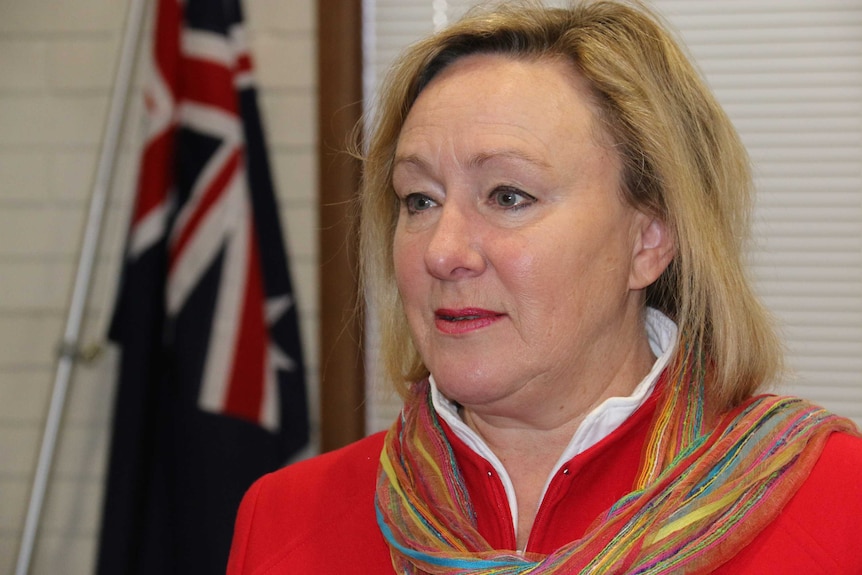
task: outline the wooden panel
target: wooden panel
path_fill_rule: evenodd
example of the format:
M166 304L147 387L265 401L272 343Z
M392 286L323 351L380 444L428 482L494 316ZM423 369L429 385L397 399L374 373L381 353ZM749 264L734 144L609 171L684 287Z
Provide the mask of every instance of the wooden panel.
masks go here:
M320 206L320 277L321 447L321 451L334 450L364 436L364 371L360 341L362 325L355 311L358 291L357 278L356 237L351 235L359 177L359 164L346 153L348 137L362 114L361 0L317 0L319 105L318 109Z

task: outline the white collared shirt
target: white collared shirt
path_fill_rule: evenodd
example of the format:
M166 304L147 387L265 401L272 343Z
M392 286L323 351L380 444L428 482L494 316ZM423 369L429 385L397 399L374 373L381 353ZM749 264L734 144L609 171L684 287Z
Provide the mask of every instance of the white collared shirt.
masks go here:
M650 371L627 397L609 397L585 416L545 482L540 504L552 479L564 464L611 434L643 404L650 395L660 375L666 366L676 346L677 336L677 326L671 319L655 309L647 308L646 313L646 331L651 350L657 358ZM429 378L433 405L438 414L467 446L490 463L498 474L507 496L515 531L518 524L518 508L513 484L504 466L480 436L465 423L458 413L458 406L439 392L432 374Z

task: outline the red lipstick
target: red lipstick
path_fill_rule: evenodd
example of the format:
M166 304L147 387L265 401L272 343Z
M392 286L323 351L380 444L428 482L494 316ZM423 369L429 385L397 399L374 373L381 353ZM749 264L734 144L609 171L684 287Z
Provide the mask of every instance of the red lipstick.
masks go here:
M465 333L477 330L488 326L494 323L505 315L496 312L479 308L445 309L442 308L435 311L435 324L438 330L443 333L452 335Z

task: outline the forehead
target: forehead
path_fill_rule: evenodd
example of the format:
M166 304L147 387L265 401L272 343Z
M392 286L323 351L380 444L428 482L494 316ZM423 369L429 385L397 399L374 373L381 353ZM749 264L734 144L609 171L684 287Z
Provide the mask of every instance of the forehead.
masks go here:
M571 63L561 58L528 58L497 54L475 54L458 59L438 73L418 96L402 127L397 144L396 156L402 157L423 152L432 154L441 151L432 149L446 141L454 151L469 143L492 149L496 146L525 148L525 152L547 156L577 152L573 147L594 146L606 141L598 125L595 101L590 85Z

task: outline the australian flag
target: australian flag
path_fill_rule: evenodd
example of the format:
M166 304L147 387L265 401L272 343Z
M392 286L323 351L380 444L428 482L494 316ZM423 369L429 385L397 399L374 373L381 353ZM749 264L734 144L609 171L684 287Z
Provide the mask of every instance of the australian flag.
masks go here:
M242 494L256 478L281 466L308 441L308 423L297 314L251 74L251 64L238 0L157 0L150 80L145 96L148 126L120 288L110 334L121 350L119 375L98 562L98 575L224 574L235 516Z

